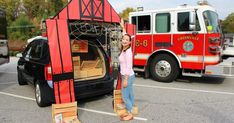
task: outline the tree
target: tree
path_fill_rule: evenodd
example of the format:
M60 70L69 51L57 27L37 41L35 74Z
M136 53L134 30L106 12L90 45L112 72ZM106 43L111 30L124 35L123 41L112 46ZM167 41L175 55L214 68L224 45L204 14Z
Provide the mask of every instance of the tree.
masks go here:
M44 1L46 0L35 0L37 1L29 0L23 0L23 6L25 7L27 16L32 20L35 18L42 18L44 14L52 14L50 13L51 11L48 4L50 3L46 2Z
M9 39L14 40L25 40L29 38L33 35L32 32L32 28L36 28L35 27L29 18L29 17L23 14L21 14L15 21L11 23L10 28L8 28L9 38Z
M129 7L125 9L120 13L119 12L120 17L124 19L124 20L128 20L129 16L130 11L131 12L135 12L136 10L133 8L129 8Z
M9 24L15 19L15 15L14 17L16 10L16 8L19 6L20 2L19 0L0 0L0 8L4 9L6 13L8 25Z
M8 26L8 37L10 41L12 40L23 41L31 37L36 35L40 35L41 33L40 27L41 21L53 16L60 11L67 2L67 0L0 0L0 8L4 10L6 13L7 20Z
M232 14L229 14L227 18L223 21L222 20L222 25L224 33L234 33L234 13L230 13Z
M54 8L55 12L56 13L57 13L63 8L64 4L65 3L61 0L55 0Z

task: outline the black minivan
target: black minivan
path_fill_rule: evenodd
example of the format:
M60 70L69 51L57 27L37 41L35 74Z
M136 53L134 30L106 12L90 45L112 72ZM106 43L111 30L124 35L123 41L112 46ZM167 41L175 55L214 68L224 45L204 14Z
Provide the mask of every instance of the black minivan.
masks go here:
M31 41L23 52L22 54L16 54L19 59L17 66L18 80L19 85L23 85L30 84L35 87L35 96L37 104L41 107L47 106L56 101L55 100L53 88L52 75L50 63L50 56L48 42L47 38L43 37L39 37L41 38L36 38ZM93 60L100 59L100 67L102 71L101 75L97 76L82 78L74 78L74 83L75 95L76 99L86 98L104 94L112 93L113 91L114 80L112 76L112 71L111 60L109 56L101 45L99 41L94 41L88 40L88 53L71 53L72 57L79 56L82 61Z

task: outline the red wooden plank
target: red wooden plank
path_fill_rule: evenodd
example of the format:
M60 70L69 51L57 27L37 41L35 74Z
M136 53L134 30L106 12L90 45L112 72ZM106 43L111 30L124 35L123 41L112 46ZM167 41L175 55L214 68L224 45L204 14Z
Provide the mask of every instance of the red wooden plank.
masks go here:
M112 12L111 16L112 14L112 22L119 23L120 23L121 20L120 17L112 7L111 13Z
M93 5L94 11L93 12L95 17L102 17L103 7L102 9L103 4L101 0L94 0L94 4L93 2L94 7Z
M64 81L60 81L59 86L59 91L60 95L61 103L66 103L71 102L70 87L69 80L62 80Z
M68 10L66 6L59 14L59 19L68 19Z
M63 67L63 71L64 73L69 72L73 72L72 62L71 53L71 48L69 34L68 29L68 25L67 20L59 20L57 21L58 25L58 30L60 47L62 59Z
M111 22L111 8L112 10L111 6L107 0L104 0L104 21L107 22Z
M69 14L69 19L78 20L80 19L80 14L79 1L77 0L72 0L69 4L68 6L69 10L68 8L69 12L68 10Z
M67 75L64 73L73 73L72 61L71 56L70 42L68 29L68 25L67 20L48 20L46 21L47 27L48 38L50 53L51 59L51 63L53 74L52 72L53 77L55 75L59 76L65 74L63 75ZM71 79L58 81L53 80L54 82L54 91L55 99L56 103L64 103L71 102L75 101L74 91L73 78L69 78Z
M53 86L54 85L53 89L54 87L54 93L56 104L59 104L61 101L59 93L60 93L59 90L59 86L58 82L54 82Z
M74 80L72 79L70 79L70 88L71 94L70 92L72 99L71 101L74 102L75 101L75 97L74 84Z
M50 54L51 52L51 62L53 74L61 74L62 72L62 67L60 66L62 66L60 54L59 49L60 49L58 43L57 29L56 20L48 20L46 21L47 29L48 39Z

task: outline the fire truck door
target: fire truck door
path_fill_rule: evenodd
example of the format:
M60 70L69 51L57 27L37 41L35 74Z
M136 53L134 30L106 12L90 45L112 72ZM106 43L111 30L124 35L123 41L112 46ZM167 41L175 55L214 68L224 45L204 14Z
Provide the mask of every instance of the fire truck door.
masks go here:
M191 30L190 27L190 21L189 21L191 14L190 16L190 11L182 11L176 13L176 20L177 20L175 24L176 26L175 32L173 34L173 49L179 59L180 59L181 63L183 69L191 69L191 64L193 65L192 68L195 69L199 70L203 69L205 60L204 57L207 51L205 49L205 44L204 35L205 35L201 30L199 22L197 16L196 19L196 30Z
M154 51L160 48L167 49L171 47L173 43L172 34L171 23L172 19L170 18L172 18L172 14L170 13L155 13L154 16L155 20L153 25L155 29L154 28L153 39L153 45L154 49L152 50Z
M67 20L47 20L46 22L48 37L48 41L50 53L52 72L52 78L54 90L55 99L56 103L64 103L73 102L75 101L73 80L74 82L73 73L72 60L71 53L70 40L68 30L68 24Z

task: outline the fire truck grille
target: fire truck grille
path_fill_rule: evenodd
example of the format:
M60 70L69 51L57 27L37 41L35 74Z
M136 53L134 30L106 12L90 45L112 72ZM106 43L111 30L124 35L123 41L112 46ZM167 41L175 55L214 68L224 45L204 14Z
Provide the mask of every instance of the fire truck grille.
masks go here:
M231 70L231 75L234 75L234 67L232 67Z
M228 74L229 76L230 72L230 68L228 67L224 67L223 70L223 74Z

